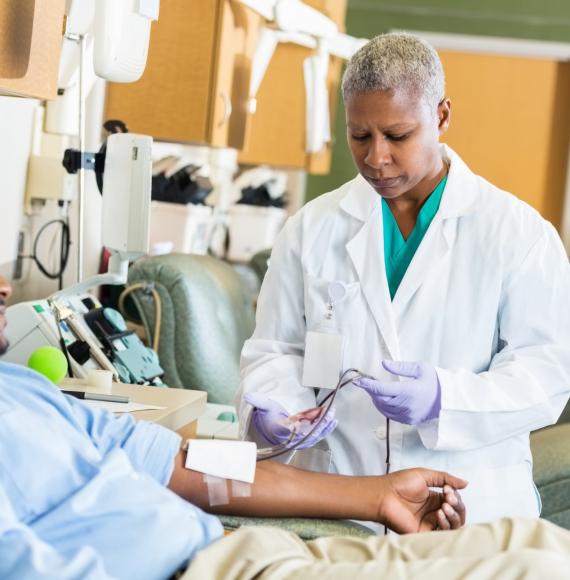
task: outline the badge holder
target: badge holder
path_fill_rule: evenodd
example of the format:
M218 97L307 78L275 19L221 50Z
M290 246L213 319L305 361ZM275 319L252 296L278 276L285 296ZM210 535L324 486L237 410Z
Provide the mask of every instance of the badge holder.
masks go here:
M302 382L303 386L311 388L320 388L333 389L336 384L341 373L344 337L340 334L335 319L335 306L346 298L347 291L345 284L341 282L331 282L328 287L328 299L323 316L323 320L317 331L308 331L306 335Z

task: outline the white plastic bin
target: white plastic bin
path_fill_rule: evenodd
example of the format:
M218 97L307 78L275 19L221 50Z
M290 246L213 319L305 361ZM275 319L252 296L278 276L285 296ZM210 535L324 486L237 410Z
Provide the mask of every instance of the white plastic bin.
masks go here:
M186 204L187 205L165 202L151 201L150 247L150 255L173 252L203 254L207 252L213 224L213 211L211 207L202 205Z
M256 252L273 247L275 240L287 217L287 211L281 208L256 206L243 204L238 204L231 207L229 211L229 245L227 257L229 261L240 262L248 262Z

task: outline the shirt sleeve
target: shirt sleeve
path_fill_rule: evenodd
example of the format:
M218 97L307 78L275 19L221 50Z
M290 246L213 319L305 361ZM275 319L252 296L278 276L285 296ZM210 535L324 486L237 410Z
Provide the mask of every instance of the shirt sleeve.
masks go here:
M134 468L138 471L144 472L162 485L167 485L174 469L174 460L180 449L181 437L174 432L158 424L145 421L136 421L132 416L125 414L118 417L104 409L93 409L74 397L65 395L68 403L71 407L75 419L87 433L93 443L102 454L106 455L116 448L122 448L128 456Z
M474 373L464 369L437 369L442 391L442 408L438 419L419 426L418 431L425 446L431 449L456 451L483 447L555 423L566 405L570 391L570 310L567 305L570 294L570 268L567 255L555 230L548 223L543 234L532 247L519 267L504 280L502 298L498 314L498 332L502 347L493 358L487 372Z
M65 557L53 547L41 540L31 528L19 522L3 488L0 486L0 578L41 578L45 580L80 580L93 578L104 580L110 577L105 570L104 564L100 556L90 546L84 546L70 556Z

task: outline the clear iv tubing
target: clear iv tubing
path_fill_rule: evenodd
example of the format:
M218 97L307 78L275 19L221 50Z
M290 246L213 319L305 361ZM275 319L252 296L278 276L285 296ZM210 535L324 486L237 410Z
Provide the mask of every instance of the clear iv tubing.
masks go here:
M292 429L291 434L288 440L278 445L257 450L257 461L261 461L274 458L299 448L316 430L329 412L340 389L359 378L374 378L369 375L362 373L356 369L352 368L346 370L341 376L333 391L324 398L319 407L323 408L323 405L328 401L327 405L321 413L318 419L307 433L297 441L293 443L296 434L296 429ZM349 378L345 377L351 375Z
M328 394L321 402L320 407L329 401L327 406L309 432L297 442L292 443L297 431L292 429L291 434L288 440L282 444L271 447L258 449L256 461L261 461L271 459L296 449L315 432L318 427L330 410L340 389L359 378L365 378L374 379L374 377L361 372L354 368L350 368L343 373L333 391ZM390 474L390 419L386 417L386 456L385 460L386 466L386 474ZM385 524L384 529L384 535L387 535L389 530ZM354 375L345 380L346 375L350 373Z
M385 460L386 468L386 474L390 474L390 419L386 416L386 456ZM345 374L349 372L356 372L357 376L350 379L350 383L358 378L366 378L370 379L375 380L371 375L368 375L355 370L356 369L349 369ZM336 395L336 387L335 390L327 395L321 402L321 407L331 396L333 400ZM340 384L343 379L344 373L340 378L338 389L342 388L346 383ZM330 406L330 404L327 408L327 413Z

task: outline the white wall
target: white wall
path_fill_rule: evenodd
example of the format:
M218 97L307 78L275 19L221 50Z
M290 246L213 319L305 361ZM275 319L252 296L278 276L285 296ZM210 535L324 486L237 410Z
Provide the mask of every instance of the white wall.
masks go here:
M36 100L11 97L0 97L0 190L2 225L0 231L0 274L12 281L14 293L11 302L17 302L45 297L59 289L57 280L51 280L42 275L31 259L24 259L23 276L19 281L12 278L17 252L18 231L23 231L25 236L24 254L32 254L32 245L34 237L43 224L52 219L60 217L60 210L55 202L47 202L43 207L39 205L34 208L32 215L24 214L24 197L28 160L31 148L34 110L40 103ZM84 207L85 217L83 238L84 242L84 278L95 274L98 269L101 249L100 242L100 223L101 201L92 172L86 172L86 186ZM101 81L95 84L88 97L86 107L86 148L90 151L97 151L100 145L105 83ZM72 202L69 209L72 247L69 261L64 278L64 285L68 286L76 282L77 262L77 218L78 202ZM44 258L49 254L58 253L59 245L54 249L50 248L53 234L59 230L51 228L42 236L39 253L51 271L58 269Z
M0 275L11 280L15 260L17 255L17 239L22 220L23 203L28 159L32 134L33 110L39 104L36 100L0 96L0 214L1 218L0 235Z

